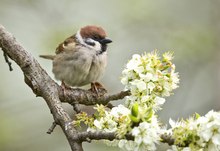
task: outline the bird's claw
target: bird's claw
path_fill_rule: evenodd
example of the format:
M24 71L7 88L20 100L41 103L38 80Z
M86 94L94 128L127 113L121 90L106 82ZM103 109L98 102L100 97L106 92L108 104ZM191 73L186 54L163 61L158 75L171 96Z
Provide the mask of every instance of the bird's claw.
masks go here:
M96 95L100 97L107 93L107 90L98 82L95 82L91 83L91 88L89 90L96 94Z

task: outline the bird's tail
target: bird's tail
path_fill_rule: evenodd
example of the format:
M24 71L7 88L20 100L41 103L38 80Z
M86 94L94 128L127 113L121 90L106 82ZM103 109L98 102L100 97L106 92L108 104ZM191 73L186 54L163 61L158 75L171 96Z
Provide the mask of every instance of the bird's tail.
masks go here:
M39 57L46 59L53 60L55 57L55 55L40 55Z

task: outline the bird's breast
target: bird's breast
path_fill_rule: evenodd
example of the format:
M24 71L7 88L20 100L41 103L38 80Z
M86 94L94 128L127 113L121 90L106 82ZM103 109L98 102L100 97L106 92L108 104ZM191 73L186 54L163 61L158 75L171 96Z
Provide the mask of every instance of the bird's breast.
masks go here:
M105 51L103 54L97 55L90 50L82 49L79 50L81 51L77 51L70 53L65 53L57 55L55 59L53 61L53 72L55 76L56 79L63 81L67 84L71 86L82 86L98 80L103 74L107 64L107 54Z
M94 82L101 78L103 76L107 63L107 53L105 52L99 55L95 55L93 58L93 60L92 60L90 69L88 77L89 81Z

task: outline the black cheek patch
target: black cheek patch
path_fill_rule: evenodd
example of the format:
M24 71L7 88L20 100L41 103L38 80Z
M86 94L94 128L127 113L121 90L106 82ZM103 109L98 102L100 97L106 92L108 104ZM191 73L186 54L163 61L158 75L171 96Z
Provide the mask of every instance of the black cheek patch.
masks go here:
M101 45L102 49L101 47L103 53L104 52L107 50L107 45L105 44L103 44Z

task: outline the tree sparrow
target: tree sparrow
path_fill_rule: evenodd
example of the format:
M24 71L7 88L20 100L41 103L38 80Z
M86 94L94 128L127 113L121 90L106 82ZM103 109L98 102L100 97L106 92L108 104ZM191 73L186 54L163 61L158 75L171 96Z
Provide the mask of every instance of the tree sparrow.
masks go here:
M96 26L86 26L82 28L76 33L68 38L57 47L55 51L56 55L39 55L43 58L53 60L53 68L52 70L54 74L56 79L61 81L64 86L66 84L70 86L83 86L95 82L102 76L107 64L107 44L112 42L111 40L106 38L106 34L103 28Z

